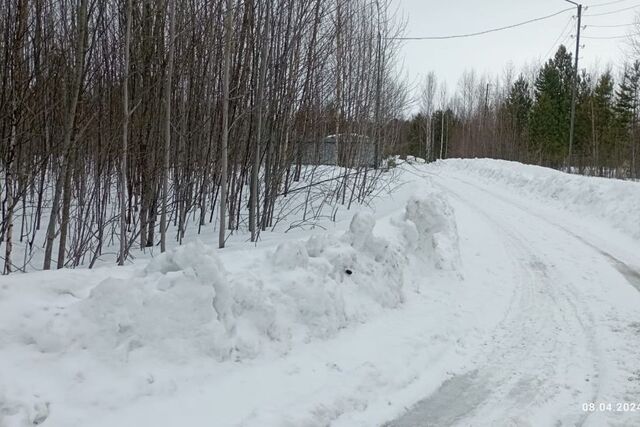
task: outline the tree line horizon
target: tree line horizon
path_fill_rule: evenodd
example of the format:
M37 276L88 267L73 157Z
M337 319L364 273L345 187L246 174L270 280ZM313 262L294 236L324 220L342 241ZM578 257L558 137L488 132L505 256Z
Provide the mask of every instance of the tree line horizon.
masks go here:
M478 76L474 70L464 72L453 95L449 96L446 85L438 85L437 76L432 72L428 74L422 86L419 101L419 111L406 122L403 135L405 153L432 160L449 157L487 157L517 161L593 175L629 179L640 179L640 133L638 127L640 116L640 57L634 53L631 60L621 65L621 71L615 74L610 66L601 71L590 72L579 70L577 82L575 138L572 155L569 160L569 142L571 99L573 76L573 55L561 44L554 55L538 67L531 67L518 73L510 66L501 77Z

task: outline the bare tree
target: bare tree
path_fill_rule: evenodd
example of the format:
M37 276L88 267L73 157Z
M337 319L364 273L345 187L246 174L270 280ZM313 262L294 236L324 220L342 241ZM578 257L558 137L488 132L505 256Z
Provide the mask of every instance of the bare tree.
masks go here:
M398 121L407 92L392 65L399 46L392 38L401 30L389 11L391 0L238 0L130 1L110 2L34 0L6 0L0 22L0 163L3 179L0 183L3 271L35 269L35 262L50 270L55 245L57 267L89 265L112 258L122 265L133 253L132 242L139 242L140 250L155 246L158 233L161 251L171 246L169 234L181 244L191 221L196 217L198 232L212 231L215 214L220 214L219 243L223 245L227 230L250 230L255 242L260 231L279 225L290 211L300 209L305 220L367 201L382 174L371 170L373 164L364 164L359 140L377 143L380 157L391 153L400 136ZM341 172L329 178L317 166L325 161L306 151L334 133L341 142L335 159ZM298 191L304 191L303 207L291 206ZM41 232L41 220L48 222Z
M425 77L420 95L420 111L423 116L425 140L424 143L424 155L425 159L429 159L433 157L434 150L432 136L433 138L432 125L432 117L434 110L435 100L438 84L435 72L431 71Z
M123 113L122 136L122 148L120 170L120 189L119 193L120 201L120 242L119 265L124 265L127 255L127 211L126 207L127 199L127 163L128 141L129 124L131 113L129 107L129 78L130 56L131 34L132 8L132 0L126 0L126 12L124 52L123 77Z
M264 107L264 90L267 70L268 58L268 48L270 12L269 0L262 3L264 19L263 28L260 39L261 52L260 55L260 64L257 91L257 100L258 114L256 132L256 138L253 153L253 164L251 174L251 197L249 217L251 236L251 241L255 242L257 240L258 232L257 222L258 192L260 165L261 147Z
M170 164L171 128L171 107L172 85L175 44L175 0L168 0L169 14L169 40L166 77L165 86L165 94L164 98L165 106L164 131L164 150L163 154L164 164L162 171L162 207L160 224L161 244L161 252L166 252L166 233L167 225L169 168Z
M88 21L87 12L87 0L79 0L76 8L75 19L76 34L73 72L70 83L65 85L66 105L63 148L62 149L62 165L56 181L55 192L49 220L45 250L45 256L43 269L50 269L52 251L56 234L56 226L61 197L63 199L63 209L60 228L60 239L57 263L57 268L62 268L64 264L69 218L71 195L70 180L75 138L79 135L75 132L78 104L85 74L85 65Z
M221 182L220 186L219 219L219 239L218 244L220 248L224 248L225 244L226 230L227 189L228 187L228 142L230 130L229 125L230 84L231 53L233 13L233 4L232 0L226 0L226 8L224 22L224 41L223 74L222 81L223 85L222 116L221 160Z

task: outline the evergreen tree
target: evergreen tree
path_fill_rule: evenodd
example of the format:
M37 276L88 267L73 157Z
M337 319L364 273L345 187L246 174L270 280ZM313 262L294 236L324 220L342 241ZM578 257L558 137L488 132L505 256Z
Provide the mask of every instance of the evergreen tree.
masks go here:
M556 167L562 164L568 152L569 129L570 121L571 91L572 75L571 55L562 44L554 57L546 63L540 71L535 83L535 101L531 111L530 120L530 133L531 145L540 163Z
M576 117L575 127L574 146L573 150L574 154L574 160L577 164L580 173L583 173L588 159L590 155L590 143L593 131L591 124L591 112L590 103L593 93L592 76L585 71L583 71L578 81L577 90Z
M618 136L625 139L627 138L630 127L633 117L634 104L635 102L633 94L632 83L629 71L625 70L622 80L616 93L616 100L614 109L616 114L616 125L619 132Z
M612 157L615 140L613 131L614 117L614 81L610 71L607 71L600 76L594 89L590 102L590 110L592 134L591 149L591 156L592 164L599 167L599 174L602 175L602 166Z
M409 125L407 137L407 141L406 154L415 156L416 157L423 157L425 154L425 143L426 139L424 123L426 119L423 114L419 113L409 121Z
M518 157L522 157L523 152L527 152L526 139L526 135L528 128L529 115L533 104L528 83L525 79L523 75L520 75L511 88L505 104L506 112L509 125L513 138L513 144L517 147L520 154Z

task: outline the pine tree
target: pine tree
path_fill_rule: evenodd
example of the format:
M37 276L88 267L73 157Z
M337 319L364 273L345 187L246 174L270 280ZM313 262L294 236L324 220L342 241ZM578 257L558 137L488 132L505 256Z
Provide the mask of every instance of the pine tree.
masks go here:
M529 116L533 103L530 92L529 84L525 79L523 75L520 75L511 88L505 104L506 112L509 123L510 130L513 137L513 144L518 147L519 157L521 158L528 148L526 145L526 134L528 130L528 126Z
M540 71L535 83L535 100L530 117L530 136L532 147L540 163L556 167L562 163L568 152L569 128L569 114L571 98L572 68L571 55L562 44L554 57L546 63Z
M573 146L574 159L579 169L579 173L584 173L585 166L587 166L587 159L590 155L590 143L592 136L590 101L593 95L593 87L591 75L583 71L578 81L577 90L576 117L574 147Z
M613 106L614 102L614 81L610 71L607 71L601 75L594 89L590 102L592 135L591 150L591 154L592 164L599 169L599 174L603 175L603 166L606 161L611 158L613 152L614 140L613 128L614 114Z

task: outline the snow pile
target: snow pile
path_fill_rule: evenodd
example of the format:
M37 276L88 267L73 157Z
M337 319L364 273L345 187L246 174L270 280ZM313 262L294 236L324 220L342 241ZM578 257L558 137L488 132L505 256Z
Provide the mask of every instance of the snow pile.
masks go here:
M453 210L442 193L433 192L427 197L410 199L406 208L405 219L415 227L416 232L406 233L408 240L414 247L423 251L427 257L433 260L437 269L452 271L459 269L460 265L460 257L458 235ZM417 237L412 240L412 236Z
M437 166L474 175L486 181L507 187L529 197L533 196L543 202L558 204L566 209L584 216L594 217L640 241L640 182L625 181L613 179L573 175L542 167L501 160L485 159L450 159L445 161L439 161Z
M230 318L227 285L224 271L213 250L201 244L195 244L178 248L155 259L143 271L126 278L107 277L89 290L61 289L79 300L66 307L59 307L50 317L42 316L31 319L22 329L22 340L33 344L39 352L47 354L54 353L89 352L99 359L107 361L128 361L129 357L142 357L159 354L168 359L185 359L196 352L223 359L225 351L219 346L226 341L227 322Z
M420 198L411 198L401 218L379 224L390 235L387 239L373 233L377 225L373 215L362 213L355 214L348 229L341 237L324 234L311 237L305 241L282 242L274 251L257 257L249 267L239 271L227 271L213 248L200 243L191 243L169 251L125 277L107 277L92 287L73 292L77 299L52 317L39 317L30 322L22 340L34 343L38 351L45 353L88 352L99 360L124 363L151 358L183 363L194 355L222 360L253 358L267 351L287 354L297 343L329 338L343 328L366 321L382 310L397 308L405 299L406 278L404 272L412 262L423 265L429 258L434 269L455 270L457 263L457 234L451 208L440 193L431 192Z
M254 355L275 344L280 350L288 351L295 342L329 338L350 325L364 322L382 310L396 308L404 302L407 282L404 272L413 263L423 265L427 259L432 259L434 268L442 270L454 270L459 254L457 232L452 210L442 193L431 192L423 198L412 198L401 221L376 222L371 214L359 213L353 217L348 230L340 237L324 234L311 237L304 242L297 241L281 243L270 257L269 266L230 276L230 288L234 291L232 312L239 325L233 332L239 357ZM373 232L377 226L386 230L387 237L382 237ZM428 249L418 251L426 241L432 242Z
M290 354L302 344L336 337L339 331L372 321L386 311L400 308L407 299L416 279L426 287L437 277L437 271L455 268L458 239L452 210L443 195L426 187L421 196L411 198L405 209L378 220L368 213L357 213L342 234L321 233L302 240L281 241L277 247L224 251L196 242L175 248L138 267L46 272L0 279L0 425L19 426L46 423L55 415L59 425L80 425L62 417L61 408L122 407L141 396L175 393L174 371L199 372L197 366L218 366L221 371L234 369L231 364L218 364L213 362L242 361Z
M81 335L83 348L97 350L99 354L112 353L115 349L120 356L127 357L135 350L148 348L151 352L159 352L170 358L188 358L190 354L199 353L222 359L231 351L222 344L227 341L226 333L233 325L229 308L229 285L226 281L226 273L213 249L199 243L177 248L152 260L139 276L128 279L107 279L91 290L89 297L79 303L76 307L81 317L89 321L90 328Z

